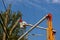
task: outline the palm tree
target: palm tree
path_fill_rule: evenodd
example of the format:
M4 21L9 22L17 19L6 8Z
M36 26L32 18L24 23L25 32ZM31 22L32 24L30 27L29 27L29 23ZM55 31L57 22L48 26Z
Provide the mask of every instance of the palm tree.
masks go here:
M18 18L22 17L22 15L20 11L16 12L12 12L11 9L11 5L9 5L9 6L5 12L1 12L0 15L0 40L16 40L20 37L18 36L22 36L17 34L19 33L20 35L19 31L20 33L20 29L19 26L20 26L18 22L20 19ZM20 40L24 40L24 36L23 38Z

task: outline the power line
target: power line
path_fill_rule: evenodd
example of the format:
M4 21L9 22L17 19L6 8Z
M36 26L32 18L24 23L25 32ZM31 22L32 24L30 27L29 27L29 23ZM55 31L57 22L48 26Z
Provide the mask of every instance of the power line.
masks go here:
M3 5L6 11L6 6L5 5L4 0L2 0Z

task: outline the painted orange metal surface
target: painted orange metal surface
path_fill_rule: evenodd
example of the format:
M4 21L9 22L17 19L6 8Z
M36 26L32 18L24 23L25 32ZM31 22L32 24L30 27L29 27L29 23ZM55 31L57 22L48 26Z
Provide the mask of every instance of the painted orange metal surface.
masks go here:
M48 23L47 32L47 40L55 40L54 31L53 32L52 21L52 15L50 14L48 14L47 19L47 25Z

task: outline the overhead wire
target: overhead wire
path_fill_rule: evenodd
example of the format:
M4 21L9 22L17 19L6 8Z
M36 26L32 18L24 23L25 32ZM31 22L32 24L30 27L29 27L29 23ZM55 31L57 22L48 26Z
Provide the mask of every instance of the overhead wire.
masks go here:
M3 5L6 11L6 8L4 0L2 0Z
M30 5L34 5L36 7L42 9L40 10L45 10L45 12L50 12L51 9L55 11L56 12L58 11L54 8L52 8L48 9L39 5L34 3L34 2L29 1L25 2L28 3ZM24 5L27 6L27 5L28 4Z

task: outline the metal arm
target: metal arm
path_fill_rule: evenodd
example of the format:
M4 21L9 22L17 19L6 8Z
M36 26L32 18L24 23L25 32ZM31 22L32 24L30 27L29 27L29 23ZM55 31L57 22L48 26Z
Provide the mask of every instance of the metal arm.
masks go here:
M40 27L42 26L37 26L35 27L43 30L46 30L48 28ZM27 24L27 26L32 26L30 27L34 26L31 24Z
M20 37L17 39L19 40L23 37L25 36L37 26L43 21L45 20L48 15L45 16L40 20L32 27L25 33Z

